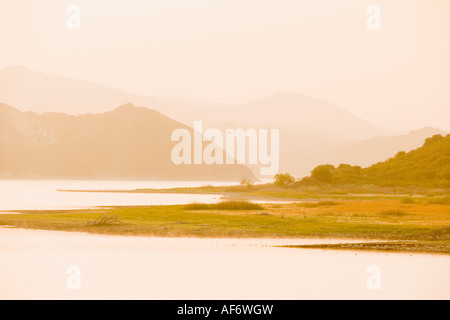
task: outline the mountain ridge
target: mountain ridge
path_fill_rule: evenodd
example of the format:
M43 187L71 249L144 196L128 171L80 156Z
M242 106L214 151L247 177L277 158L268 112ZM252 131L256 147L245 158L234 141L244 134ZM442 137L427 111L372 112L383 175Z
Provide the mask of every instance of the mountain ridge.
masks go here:
M203 180L207 181L218 180L239 181L243 178L256 179L252 172L243 165L228 165L224 166L212 165L175 165L171 160L171 151L173 144L171 137L173 130L183 128L192 131L192 129L154 110L127 104L103 114L68 115L53 113L38 114L31 112L23 112L0 103L0 178L50 178L121 179L182 180Z
M261 99L239 104L219 104L203 102L199 105L187 103L168 102L152 97L129 93L122 90L110 88L93 82L48 74L23 67L5 67L0 70L0 102L15 106L21 110L31 110L38 113L47 112L61 112L69 114L103 113L109 111L111 105L122 105L128 102L156 110L175 120L191 126L194 120L201 120L208 122L238 121L243 124L260 123L270 121L273 126L301 125L329 131L333 134L339 135L358 140L381 135L389 135L389 131L378 128L369 122L350 113L343 108L323 100L292 92L278 92Z

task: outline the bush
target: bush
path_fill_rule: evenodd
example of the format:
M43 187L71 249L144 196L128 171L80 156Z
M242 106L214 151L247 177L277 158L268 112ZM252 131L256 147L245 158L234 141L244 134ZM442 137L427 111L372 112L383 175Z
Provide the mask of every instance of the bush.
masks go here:
M253 189L252 188L254 184L255 183L251 180L245 178L241 180L241 183L240 181L241 186L245 186L249 189Z
M205 204L197 203L189 204L184 208L187 210L261 210L265 209L261 205L247 201L233 200L228 201L223 201L216 204Z
M87 224L89 226L106 226L119 225L122 223L121 222L118 217L119 216L114 216L108 213L104 213L95 220L93 221L88 221Z
M401 203L406 204L414 203L417 201L414 198L410 197L402 197L400 200Z
M321 165L316 167L311 173L311 177L321 182L327 183L331 183L333 180L332 172L336 169L333 165L326 164L328 165Z
M319 184L320 182L316 179L312 177L304 177L299 181L295 183L296 185L305 186L315 186Z
M391 210L385 210L380 212L380 214L383 218L398 217L402 217L409 214L397 209L393 209Z
M448 205L450 205L450 196L446 196L444 197L438 197L428 200L428 204Z
M295 181L295 179L291 174L287 173L279 173L274 176L274 185L280 187L286 187L292 185Z
M300 204L300 206L311 208L323 207L339 205L340 203L336 201L328 200L323 200L325 201L313 202L308 202Z

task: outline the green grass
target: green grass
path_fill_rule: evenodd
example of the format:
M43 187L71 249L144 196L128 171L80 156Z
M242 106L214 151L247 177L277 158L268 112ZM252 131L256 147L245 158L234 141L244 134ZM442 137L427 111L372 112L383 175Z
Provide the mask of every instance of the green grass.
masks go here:
M132 191L112 191L130 193L167 193L218 194L229 200L214 204L194 204L173 206L123 207L110 210L48 211L25 211L20 215L0 215L0 224L15 227L49 230L72 231L102 234L140 236L183 237L227 237L231 238L250 237L296 238L313 237L365 239L374 239L394 241L415 241L410 244L403 243L381 244L345 244L321 248L424 252L448 253L448 242L450 238L450 189L398 186L384 187L369 185L333 185L278 187L270 184L248 187L239 185L234 186L162 189L144 189ZM262 205L249 202L256 199L283 200L304 200L300 202L287 204L282 202Z
M187 205L137 207L121 207L110 209L59 211L24 211L17 215L0 215L0 225L22 228L84 232L101 234L138 236L232 238L252 237L293 238L316 237L350 239L363 239L400 241L416 241L411 244L398 243L378 245L364 244L359 245L349 244L341 245L340 248L354 249L419 252L446 252L450 238L450 209L444 196L432 196L433 202L427 197L414 198L415 201L405 201L400 196L393 199L335 200L326 199L304 203L266 203L262 205L246 201L225 201L215 204L200 204L196 203ZM331 246L322 248L335 248Z
M450 212L446 206L417 204L402 204L398 201L344 201L329 206L307 207L302 204L265 204L264 208L259 206L249 210L248 203L231 208L229 203L225 203L225 208L220 208L220 204L210 207L196 204L191 206L180 205L176 206L126 207L105 210L83 210L58 212L50 211L25 211L19 215L0 215L0 225L36 229L84 232L106 234L150 236L189 237L275 237L290 238L315 237L435 241L450 240Z
M87 221L87 226L106 226L121 225L122 223L119 218L118 216L115 216L108 213L104 213L99 216L99 217L92 221L91 220Z
M265 209L261 205L247 201L233 200L226 201L222 201L216 204L209 204L195 203L185 206L185 210L261 210Z

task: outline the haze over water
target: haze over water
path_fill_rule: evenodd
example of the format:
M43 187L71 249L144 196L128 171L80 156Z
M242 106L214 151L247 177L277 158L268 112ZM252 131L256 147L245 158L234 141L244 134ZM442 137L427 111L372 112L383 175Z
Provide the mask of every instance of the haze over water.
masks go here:
M131 190L151 188L197 187L207 185L226 185L235 184L235 182L202 182L150 181L117 181L53 180L0 180L0 193L2 197L0 204L0 210L43 210L76 209L104 206L136 206L186 204L196 202L209 203L218 201L221 196L215 195L187 194L160 194L89 192L62 192L57 190L82 190L86 191L93 190Z
M438 255L347 252L266 247L271 245L292 244L335 243L340 240L316 239L210 239L104 236L73 233L0 228L0 299L32 298L37 299L262 299L450 299L449 281L450 257ZM66 285L68 275L65 270L72 265L79 266L81 273L81 290L69 290ZM381 289L369 290L367 286L368 266L378 266L381 271Z

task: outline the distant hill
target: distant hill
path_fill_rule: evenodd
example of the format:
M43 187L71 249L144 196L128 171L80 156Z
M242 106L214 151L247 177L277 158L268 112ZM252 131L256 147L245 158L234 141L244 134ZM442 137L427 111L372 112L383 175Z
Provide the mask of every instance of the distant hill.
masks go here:
M328 163L338 165L336 164L344 163L366 167L378 162L383 161L393 156L399 151L403 151L407 152L417 148L423 145L424 141L428 138L438 134L445 135L449 133L436 128L425 127L399 136L391 136L377 137L361 141L354 142L336 150L325 152L321 155L317 155L321 162L325 161Z
M31 112L22 112L8 105L0 104L0 178L54 178L111 179L194 180L221 180L238 181L244 177L254 179L253 173L244 165L174 165L171 160L171 151L174 144L171 140L173 130L184 127L192 132L190 128L163 115L156 111L127 104L107 113L76 116L57 113L38 114Z
M344 109L322 100L295 93L285 92L279 92L260 100L256 100L251 102L228 108L222 108L221 112L218 110L220 117L223 121L235 119L234 120L244 124L259 123L269 123L272 125L281 127L292 126L300 126L312 128L330 132L334 135L359 140L377 136L390 134L385 131L362 119L355 116Z
M398 152L397 155L383 162L380 162L367 168L364 168L342 164L336 168L331 165L322 165L315 168L312 172L311 177L322 182L339 183L360 183L380 185L398 185L421 186L450 187L450 136L436 135L427 139L422 147L408 152Z
M270 127L282 129L295 134L327 137L332 139L345 140L361 140L378 136L391 135L395 133L376 127L369 122L357 117L344 109L322 100L291 92L279 92L262 99L235 105L210 105L197 108L196 117L199 113L204 120L210 123L233 122L249 127L256 127L255 123L260 127Z
M332 135L347 139L360 140L372 137L393 134L375 126L368 122L355 116L344 109L324 101L295 93L277 93L263 99L235 105L216 104L191 99L163 100L130 93L89 82L34 71L24 67L14 66L0 70L0 102L17 107L22 111L47 112L56 112L70 114L102 113L110 110L111 106L124 104L130 102L134 104L156 110L175 120L191 126L194 120L200 120L211 123L217 123L227 121L237 122L247 126L256 123L265 123L274 127L308 128L310 132L325 131Z
M48 112L54 112L74 115L92 113L102 113L110 111L112 106L122 105L130 102L136 105L143 106L160 111L166 107L163 102L151 97L145 97L110 88L90 82L38 72L21 66L11 66L0 70L0 102L13 106L23 111L31 111L39 113Z

